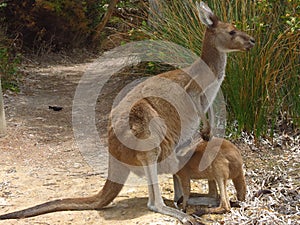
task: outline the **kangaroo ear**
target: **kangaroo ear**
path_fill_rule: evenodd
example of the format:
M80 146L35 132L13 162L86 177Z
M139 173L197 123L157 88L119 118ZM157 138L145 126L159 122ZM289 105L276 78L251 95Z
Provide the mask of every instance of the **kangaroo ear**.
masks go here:
M211 9L205 3L201 1L200 3L198 2L196 2L197 9L199 14L199 17L202 23L208 27L215 27L217 24L219 20L218 20L217 16L215 16Z

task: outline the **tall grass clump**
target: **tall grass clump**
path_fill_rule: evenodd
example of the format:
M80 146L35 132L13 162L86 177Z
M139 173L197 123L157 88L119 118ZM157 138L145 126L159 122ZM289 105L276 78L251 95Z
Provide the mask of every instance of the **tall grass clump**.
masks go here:
M299 15L300 7L299 0L290 1L286 0L281 1L269 0L254 1L250 0L232 0L223 1L211 0L206 2L221 20L233 23L240 29L255 37L257 45L247 53L235 53L229 56L225 79L222 89L228 103L228 113L229 129L238 133L245 131L252 133L257 137L264 135L272 135L283 121L289 125L296 126L300 124L299 114L300 110L300 57L299 43L300 37L300 22ZM190 0L152 1L157 2L151 15L150 29L153 38L168 40L189 48L200 55L201 44L205 27L200 24L194 2Z

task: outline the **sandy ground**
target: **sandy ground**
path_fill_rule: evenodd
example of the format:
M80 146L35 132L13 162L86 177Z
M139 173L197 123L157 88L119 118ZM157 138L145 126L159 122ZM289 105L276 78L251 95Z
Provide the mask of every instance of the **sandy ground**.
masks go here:
M31 64L25 66L26 75L22 89L20 94L6 93L5 98L5 107L7 119L8 133L6 137L0 139L0 214L24 208L53 199L67 197L87 196L98 192L104 183L107 171L106 156L101 156L103 160L103 167L97 171L93 170L84 159L75 141L72 128L72 107L76 86L91 62L73 64L43 65ZM270 151L261 151L253 149L246 144L239 144L245 160L246 177L249 188L247 203L240 209L233 209L231 213L224 215L203 217L202 221L208 224L271 224L299 224L299 166L299 150L296 142L293 138L293 148L280 146ZM176 219L149 211L146 206L147 202L147 186L126 186L110 206L105 209L97 211L59 212L26 219L5 221L0 221L0 225L51 224L51 225L70 224L74 225L91 224L109 225L114 224L128 225L139 224L180 224ZM96 110L99 116L96 122L101 138L105 139L106 121L112 101L122 86L134 78L116 76L108 82L107 89L102 93ZM260 187L278 191L279 183L283 185L282 190L290 191L291 201L288 197L286 202L279 198L272 206L270 196L260 199L259 203L253 204L256 200L251 200L255 191ZM171 176L163 176L161 184L162 193L168 204L172 205L171 201L173 194ZM264 222L259 218L268 212L274 214L273 222L269 219ZM193 190L203 191L203 183L193 182ZM52 111L48 106L60 106L64 108L60 111ZM284 208L291 207L290 211L283 213L279 210L280 206ZM273 171L279 167L283 176ZM230 197L234 194L232 186L230 183ZM257 221L252 219L253 213ZM244 215L244 220L239 214Z

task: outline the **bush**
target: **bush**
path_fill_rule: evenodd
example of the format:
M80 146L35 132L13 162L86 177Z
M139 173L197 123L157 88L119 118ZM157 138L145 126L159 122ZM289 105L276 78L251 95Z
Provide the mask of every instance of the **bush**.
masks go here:
M2 30L0 28L0 77L3 89L6 90L8 89L12 91L17 92L19 91L18 80L19 76L20 78L20 73L18 67L20 63L20 55L13 52L12 49L11 45L11 41L5 37Z
M225 80L222 88L227 100L229 116L229 127L230 131L236 130L236 132L245 131L253 133L257 136L268 134L272 134L283 114L294 125L300 125L299 114L300 110L299 61L299 41L300 37L299 26L299 0L287 1L264 0L260 1L244 0L222 1L211 0L207 3L222 20L232 22L240 29L244 30L256 38L256 47L246 54L233 54L229 57ZM189 0L160 1L158 11L153 12L150 31L153 38L157 38L171 41L188 48L200 54L201 42L205 28L200 24L193 1Z
M7 2L5 8L0 11L1 18L4 18L8 28L8 34L15 36L17 35L21 37L25 46L34 50L35 53L44 53L48 51L57 51L66 48L78 48L91 43L92 38L95 27L100 22L101 18L105 12L105 4L109 0L96 1L98 0L89 0L83 1L75 0L67 0L63 1L59 0L26 0L22 1L12 0Z
M19 90L18 85L19 71L18 66L20 62L20 58L19 54L16 53L14 46L14 41L9 39L6 35L4 27L0 27L0 72L1 86L2 86L4 90L9 89L9 90L18 92ZM0 4L0 9L6 8L6 4ZM3 22L3 18L0 18L1 23Z

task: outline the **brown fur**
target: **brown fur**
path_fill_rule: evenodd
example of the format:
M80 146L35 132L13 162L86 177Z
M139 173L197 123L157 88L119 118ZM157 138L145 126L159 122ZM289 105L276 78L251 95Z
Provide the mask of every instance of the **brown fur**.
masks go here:
M228 27L235 29L229 24L222 23L215 19L213 25L205 23L207 29L203 43L202 59L211 68L209 69L200 59L189 67L182 70L176 70L155 76L138 85L112 110L111 123L108 132L109 166L107 180L102 190L96 195L92 197L57 200L27 209L0 216L0 219L20 218L39 215L44 213L65 210L100 209L107 205L117 196L128 176L130 170L139 173L144 172L147 178L149 195L148 208L157 212L175 217L184 223L196 224L194 218L176 209L166 206L160 194L157 175L159 172L172 173L178 172L179 162L173 153L181 137L183 142L189 140L193 133L198 127L200 116L204 124L203 138L210 139L210 127L205 114L213 100L214 96L207 100L203 93L202 88L207 88L217 77L217 85L211 88L216 95L224 78L226 61L226 52L231 50L242 51L253 46L254 42L253 38L244 33L240 32L245 38L241 39L238 34L234 37L228 33ZM178 112L172 104L161 98L153 97L146 97L134 103L129 114L129 129L122 127L127 123L128 111L124 109L128 101L135 96L143 96L143 91L148 88L153 88L161 95L168 95L175 99L183 113L184 118L180 118ZM126 142L132 134L138 139L145 140L153 135L157 138L162 138L161 142L156 142L157 146L147 151L142 151L145 146L140 144L130 147L120 141L121 136ZM178 89L171 89L156 79L164 79L171 83L176 83L189 95L197 108L198 115L193 115L186 103L178 93ZM215 17L210 10L206 10L200 5L199 14L208 17ZM163 130L153 118L160 118L164 121L166 128L166 136L163 135ZM158 166L158 162L169 159L163 166ZM207 57L212 53L217 55L213 58ZM115 129L120 128L117 135ZM201 82L201 87L196 84ZM112 116L117 113L117 118ZM221 38L217 38L220 34Z
M217 183L220 193L220 205L216 208L209 208L201 210L201 214L206 213L223 213L230 210L230 205L226 189L227 180L231 178L237 192L237 196L238 200L243 201L245 200L246 190L246 185L242 165L243 167L243 161L239 149L233 144L225 139L213 138L210 142L200 141L195 150L194 154L181 170L177 172L175 176L179 181L173 185L180 185L179 189L176 186L174 191L179 190L183 194L183 210L186 210L187 203L190 193L190 179L208 179L209 183L209 195L217 197L215 181ZM212 152L217 152L216 156L208 167L202 171L200 171L199 166L206 150L208 153L208 157L214 157ZM178 197L179 193L174 194Z

